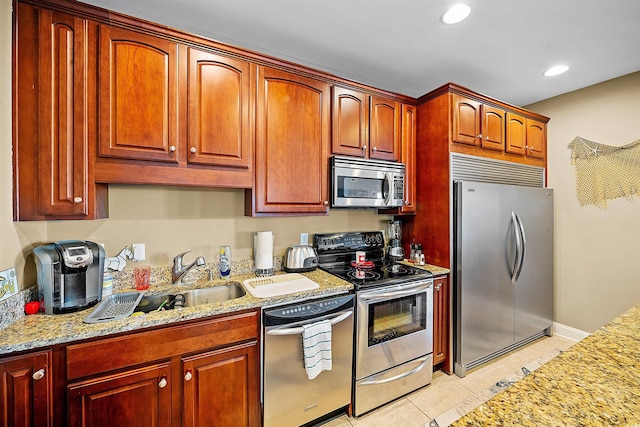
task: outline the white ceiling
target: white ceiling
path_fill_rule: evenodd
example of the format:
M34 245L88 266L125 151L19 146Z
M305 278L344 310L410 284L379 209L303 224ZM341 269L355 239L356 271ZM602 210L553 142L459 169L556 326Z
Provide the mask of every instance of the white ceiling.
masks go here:
M338 76L401 94L418 97L447 82L453 82L509 103L522 106L640 70L640 0L457 0L472 6L471 17L459 24L448 27L439 21L445 9L457 1L435 0L85 0L85 2L203 36L228 44L266 54L325 71ZM542 76L545 69L561 63L572 67L564 74L550 78Z

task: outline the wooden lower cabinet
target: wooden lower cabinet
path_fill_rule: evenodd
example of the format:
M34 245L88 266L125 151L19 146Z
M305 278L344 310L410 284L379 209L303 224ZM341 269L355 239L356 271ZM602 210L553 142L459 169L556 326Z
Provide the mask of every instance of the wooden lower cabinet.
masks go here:
M44 427L53 425L52 397L51 352L47 350L25 355L0 359L0 425L15 427Z
M110 427L115 426L171 426L171 396L172 392L170 370L170 363L164 363L135 369L112 375L103 376L72 384L68 386L69 422L70 426Z
M447 276L439 276L434 278L434 299L433 322L433 366L441 364L444 371L450 373L451 369L449 361L450 357L449 350L449 324L450 317L449 286Z
M68 425L73 427L130 426L150 427L163 426L237 426L256 427L261 425L259 378L259 310L250 310L173 326L72 344L66 347L66 365L68 412Z
M259 370L255 361L259 358L257 342L253 341L248 343L219 350L183 358L183 426L195 427L218 426L216 427L255 426L260 425L260 416L259 397L256 393L259 389Z

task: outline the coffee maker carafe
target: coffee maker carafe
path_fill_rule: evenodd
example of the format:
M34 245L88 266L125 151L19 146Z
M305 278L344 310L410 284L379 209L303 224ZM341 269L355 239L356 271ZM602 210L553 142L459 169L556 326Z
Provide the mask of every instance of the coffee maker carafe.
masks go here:
M56 314L73 312L91 307L102 299L102 285L105 254L104 248L96 243L88 241L66 240L40 246L33 250L37 269L38 289L39 298L45 314Z
M402 238L402 226L400 220L388 220L388 237L389 237L387 249L387 259L394 261L400 261L404 259L404 251L401 240Z

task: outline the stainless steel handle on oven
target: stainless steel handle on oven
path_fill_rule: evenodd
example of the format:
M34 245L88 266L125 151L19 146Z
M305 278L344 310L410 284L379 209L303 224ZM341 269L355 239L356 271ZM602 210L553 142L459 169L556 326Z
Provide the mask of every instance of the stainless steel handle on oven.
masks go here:
M394 192L394 185L393 176L391 172L385 172L385 181L387 182L388 186L388 190L387 194L385 198L385 205L388 206L392 203L391 202Z
M425 290L432 286L431 281L430 283L413 286L409 288L401 289L395 291L383 292L381 293L373 291L369 292L361 292L358 296L361 300L368 301L379 298L390 298L408 295L420 292Z
M395 376L380 380L376 380L374 379L362 382L361 385L372 385L383 384L402 379L417 373L425 367L432 359L427 356L418 360L422 363L415 368L409 371L400 374Z
M524 227L520 218L516 212L512 211L512 222L514 226L514 231L516 243L516 252L511 279L512 285L519 279L524 263L526 251L526 237Z
M300 334L304 331L304 327L296 327L292 328L275 329L267 331L267 335L275 335L279 336L288 335L293 335ZM353 314L351 310L333 318L330 322L331 326L335 325L339 323L347 318Z

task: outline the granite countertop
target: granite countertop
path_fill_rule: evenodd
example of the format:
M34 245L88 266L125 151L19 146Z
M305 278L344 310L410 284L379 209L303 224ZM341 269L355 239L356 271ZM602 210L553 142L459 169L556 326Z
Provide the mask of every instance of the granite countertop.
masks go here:
M438 276L447 274L451 271L447 268L429 264L422 265L419 265L409 261L402 261L399 263L430 271L434 276Z
M40 314L23 317L0 331L0 355L28 350L123 332L166 325L182 321L204 318L221 314L267 306L284 304L300 300L349 292L354 288L352 284L320 270L302 274L320 285L318 289L262 299L254 297L249 293L242 297L228 301L170 310L130 316L122 319L90 324L84 323L83 319L93 311L95 307L74 313L50 315ZM147 294L177 293L193 289L226 284L232 281L240 282L256 276L253 274L232 276L230 281L221 280L201 281L191 285L176 285L152 286Z
M591 335L574 345L561 354L452 424L454 426L608 426L621 425L625 426L640 425L640 303Z

